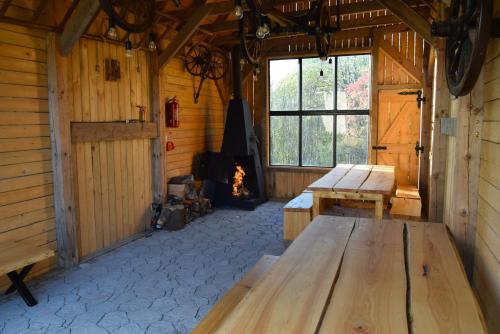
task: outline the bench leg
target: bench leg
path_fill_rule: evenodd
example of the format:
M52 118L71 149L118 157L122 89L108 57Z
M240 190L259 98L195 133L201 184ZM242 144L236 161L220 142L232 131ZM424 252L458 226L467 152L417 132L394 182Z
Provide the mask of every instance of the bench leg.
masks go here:
M17 290L27 305L31 307L37 305L37 300L33 296L23 281L23 280L32 268L34 264L30 264L22 269L20 273L17 273L17 271L13 271L8 273L7 274L12 284L7 290L4 294L9 294L16 290Z
M315 193L313 195L313 211L312 218L313 218L320 214L320 202L321 198L320 198L319 194Z
M379 200L376 200L375 203L375 218L378 219L382 219L383 217L383 198Z

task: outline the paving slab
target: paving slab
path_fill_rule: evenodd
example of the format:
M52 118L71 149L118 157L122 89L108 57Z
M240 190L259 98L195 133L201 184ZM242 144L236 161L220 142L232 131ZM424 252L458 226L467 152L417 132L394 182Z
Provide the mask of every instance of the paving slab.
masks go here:
M219 209L190 223L185 229L174 232L161 231L152 233L151 237L139 239L72 269L56 274L50 274L29 285L40 303L32 308L27 307L17 293L0 300L0 334L34 333L83 333L87 334L114 333L188 333L210 309L258 260L263 255L281 255L285 249L282 234L282 209L284 202L266 202L253 211L244 211L232 209Z

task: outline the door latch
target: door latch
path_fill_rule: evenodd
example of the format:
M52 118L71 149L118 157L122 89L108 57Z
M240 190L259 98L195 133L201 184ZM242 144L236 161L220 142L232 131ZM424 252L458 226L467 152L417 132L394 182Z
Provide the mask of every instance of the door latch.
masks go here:
M372 146L372 149L375 150L387 150L387 146Z
M416 156L418 157L419 155L424 153L424 146L422 145L418 145L420 144L419 141L417 141L415 146Z
M426 104L426 98L421 96L423 94L421 90L416 90L418 91L404 91L397 93L400 95L417 95L416 101L417 101L418 108L421 108L422 103Z

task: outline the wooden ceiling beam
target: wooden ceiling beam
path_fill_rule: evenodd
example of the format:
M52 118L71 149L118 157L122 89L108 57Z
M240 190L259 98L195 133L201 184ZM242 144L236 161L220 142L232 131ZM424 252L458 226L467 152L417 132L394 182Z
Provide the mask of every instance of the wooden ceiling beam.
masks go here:
M39 18L46 6L48 2L48 0L41 0L32 17L30 21L34 23L37 22Z
M393 15L386 15L382 16L375 16L367 18L360 18L351 20L341 21L341 29L344 30L356 29L363 28L380 26L381 25L396 24L401 23L399 19ZM217 33L234 31L238 31L239 27L238 21L226 21L226 22L203 25L202 27L207 30L213 33Z
M181 27L179 31L170 42L167 47L159 56L159 67L161 68L173 58L182 49L199 27L204 19L209 16L212 11L213 10L218 7L218 3L212 3L208 4L204 4L200 6L194 11L192 15L186 23Z
M234 2L225 2L211 3L212 9L209 15L211 16L215 16L229 14L234 10ZM165 12L163 13L177 18L180 20L187 20L196 9L195 7L192 8L182 9Z
M380 3L376 1L364 1L366 2L347 3L339 5L339 14L342 15L361 14L376 11L383 10L387 9ZM410 0L406 3L411 7L426 7L421 1L417 0ZM292 13L295 15L304 15L308 13L308 10L300 10ZM336 5L330 5L330 12L334 17L336 14ZM287 3L283 1L275 1L275 7L279 8L279 4L280 5Z
M100 0L80 0L78 4L70 16L64 27L64 29L61 35L59 46L62 54L65 56L69 54L74 45L85 32L100 8Z
M1 7L0 8L0 15L5 15L5 14L9 7L12 1L13 0L4 0L4 1Z
M373 37L374 32L383 33L394 33L405 32L411 29L398 21L397 23L384 26L368 26L342 30L332 35L332 39L336 40ZM296 42L300 43L309 41L313 41L312 37L304 33L293 33L295 34L272 35L265 39L265 43L296 43ZM239 43L238 37L234 35L230 35L218 38L213 42L219 46L231 45ZM390 20L390 16L389 18L385 20Z
M213 33L227 32L230 31L237 31L239 28L239 21L237 20L235 21L230 21L211 23L213 24L202 25L201 27Z
M419 14L412 8L402 0L376 0L381 4L390 11L404 23L418 34L431 45L435 47L435 39L431 35L431 25L424 17Z

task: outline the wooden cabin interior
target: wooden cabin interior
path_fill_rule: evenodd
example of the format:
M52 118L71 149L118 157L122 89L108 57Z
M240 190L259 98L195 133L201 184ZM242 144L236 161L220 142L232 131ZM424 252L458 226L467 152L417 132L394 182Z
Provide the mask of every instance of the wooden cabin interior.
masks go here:
M500 333L500 170L500 0L0 0L0 291L0 333L298 333Z

